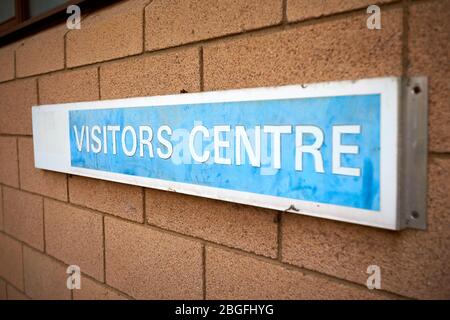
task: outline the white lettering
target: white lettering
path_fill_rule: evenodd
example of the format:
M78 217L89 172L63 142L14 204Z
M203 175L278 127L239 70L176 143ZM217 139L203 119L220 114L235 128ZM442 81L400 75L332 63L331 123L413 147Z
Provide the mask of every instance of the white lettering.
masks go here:
M303 171L303 153L310 153L314 159L315 171L319 173L324 173L324 170L322 154L319 151L323 144L324 140L324 135L321 129L317 127L313 126L296 126L296 145L295 166L295 170L299 171ZM303 145L303 134L310 134L314 136L315 140L312 145Z
M214 126L214 162L218 164L231 165L231 158L221 157L220 153L221 149L226 149L230 147L230 143L229 140L221 140L221 133L226 132L224 133L230 132L230 126L228 125L224 125L220 126Z
M76 142L77 148L80 153L82 149L83 139L84 141L85 127L86 126L82 126L81 131L81 139L78 135L77 126L73 126Z
M165 125L163 125L158 129L157 134L158 141L167 149L165 153L164 153L159 146L157 149L157 153L159 157L163 159L167 159L171 157L173 151L173 147L171 142L165 138L164 138L162 134L165 130L170 137L172 134L172 130L169 126Z
M137 138L136 133L133 127L131 126L125 126L122 132L121 140L122 144L122 148L125 155L130 157L135 155L137 148ZM127 132L131 133L132 140L132 144L131 149L128 149L126 144L126 140Z
M202 155L198 155L195 149L195 138L197 133L202 133L204 137L209 138L209 132L207 128L203 126L199 125L193 128L189 136L189 148L192 158L196 161L202 163L207 162L210 157L210 152L208 151L203 151Z
M110 131L111 131L112 139L113 153L114 155L117 154L117 146L116 142L117 142L116 138L116 134L119 130L120 132L120 126L109 126L111 125L107 126L107 130Z
M149 155L152 159L154 157L153 148L151 143L153 136L153 132L151 127L149 126L140 126L139 129L139 137L140 143L139 141L140 149L140 157L144 157L144 146L145 144L148 148ZM147 138L144 138L144 132L147 133Z
M245 152L247 153L250 162L252 166L257 167L261 167L261 131L260 126L255 126L255 140L254 138L255 144L255 148L253 149L250 142L246 131L244 126L236 126L235 130L236 136L236 165L242 165L241 152L241 143L243 143Z
M359 154L359 147L355 145L341 145L341 135L346 134L360 134L361 129L359 125L343 125L341 126L333 126L332 143L333 147L332 152L332 174L339 174L351 176L360 176L360 168L355 168L343 167L341 164L341 154Z
M103 150L104 154L107 154L108 150L108 146L107 143L108 139L107 138L107 127L105 126L103 126Z
M273 168L276 169L280 169L281 167L281 134L290 134L292 130L292 126L264 126L264 133L268 133L271 134L272 138L272 150Z
M92 127L91 132L93 143L92 141L91 148L94 153L98 153L101 151L102 147L101 140L98 135L99 134L101 133L101 128L97 125L96 125Z

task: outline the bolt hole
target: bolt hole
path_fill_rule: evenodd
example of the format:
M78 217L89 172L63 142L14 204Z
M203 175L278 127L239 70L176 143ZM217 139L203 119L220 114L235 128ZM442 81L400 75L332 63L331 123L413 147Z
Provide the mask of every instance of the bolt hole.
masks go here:
M413 87L412 92L417 95L417 94L421 93L421 89L420 87L416 85L416 86Z
M419 217L419 213L416 211L412 211L411 213L411 217L414 219L418 219Z

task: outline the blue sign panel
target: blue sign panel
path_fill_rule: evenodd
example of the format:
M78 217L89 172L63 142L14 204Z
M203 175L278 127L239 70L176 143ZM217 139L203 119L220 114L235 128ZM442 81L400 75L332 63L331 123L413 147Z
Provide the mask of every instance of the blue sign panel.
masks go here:
M106 109L85 109L69 110L70 159L72 167L82 168L161 180L244 192L376 211L380 211L380 94L361 94L340 96L252 101L129 107L117 107Z

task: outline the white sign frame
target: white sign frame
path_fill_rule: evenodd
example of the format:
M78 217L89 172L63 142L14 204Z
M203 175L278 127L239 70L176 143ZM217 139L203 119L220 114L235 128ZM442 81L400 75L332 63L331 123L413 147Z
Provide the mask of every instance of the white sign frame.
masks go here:
M286 86L194 93L137 98L36 106L32 108L35 166L37 168L151 188L170 191L289 212L394 230L404 228L403 218L399 211L399 138L400 128L399 113L401 109L401 100L402 82L400 78L388 77L353 81L330 82L304 85L290 85ZM144 106L177 105L182 104L282 99L354 95L356 94L381 94L380 145L380 211L376 211L298 200L224 189L128 175L116 173L73 167L71 165L69 133L69 111L73 110L135 107Z

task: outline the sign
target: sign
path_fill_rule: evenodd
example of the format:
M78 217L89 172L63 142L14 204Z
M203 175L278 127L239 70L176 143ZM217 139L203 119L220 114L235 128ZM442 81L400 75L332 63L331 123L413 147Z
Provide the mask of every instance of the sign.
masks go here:
M399 118L401 82L397 77L356 81L237 90L42 106L33 107L33 127L36 167L79 175L275 209L392 229L400 229L402 225L399 213Z

